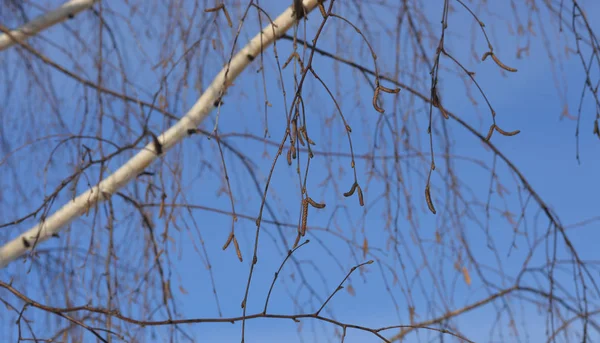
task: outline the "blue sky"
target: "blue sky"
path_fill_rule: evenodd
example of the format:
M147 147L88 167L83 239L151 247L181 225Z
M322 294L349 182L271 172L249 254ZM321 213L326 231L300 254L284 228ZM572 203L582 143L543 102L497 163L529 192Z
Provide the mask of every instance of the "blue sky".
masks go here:
M518 136L506 137L495 134L491 141L514 162L535 189L567 225L600 215L595 200L600 188L599 140L591 134L594 106L586 101L581 122L580 150L581 165L575 159L575 121L559 118L565 104L556 88L540 33L531 42L530 56L517 60L515 50L526 40L507 33L506 23L492 17L512 19L509 5L492 4L489 12L480 13L499 57L519 72L507 74L490 61L481 62L471 58L472 19L459 8L450 18L447 47L475 76L496 110L499 125L506 130L522 130ZM358 160L356 168L369 210L366 215L355 197L345 198L333 187L319 187L331 167L342 193L348 190L353 181L348 157L328 159L318 155L311 163L307 189L314 199L329 204L322 212L311 209L308 224L317 228L329 227L332 232L314 229L306 236L312 241L293 255L316 295L295 282L301 276L293 263L286 264L276 285L269 308L274 313L299 313L317 309L354 265L367 260L358 247L351 251L334 233L341 233L359 247L366 237L372 249L387 247L385 202L378 198L386 184L368 177L366 160ZM239 316L254 241L255 221L241 219L234 225L245 260L240 264L232 249L220 250L232 224L229 216L206 211L178 212L179 230L169 229L173 244L167 246L172 284L180 317L216 317L218 313L206 264L210 261L223 316ZM398 250L411 278L421 257L428 256L436 272L443 273L451 309L479 300L489 294L467 262L473 282L469 287L452 267L457 255L456 235L464 231L480 264L495 265L495 256L486 246L486 235L472 219L464 217L456 224L451 214L444 210L446 165L440 156L433 179L437 216L428 213L423 195L429 157L403 159L407 189L413 195L418 226L412 229L405 217L405 203L400 206ZM428 303L424 296L436 297L426 271L420 283L401 280L388 293L385 289L391 274L379 272L387 265L400 272L398 256L392 250L374 253L382 260L354 274L345 285L354 287L355 295L342 289L327 306L339 321L375 327L409 323L408 306L416 306L417 321L439 316L444 310L439 300ZM267 107L271 141L279 142L283 134L282 126L293 95L293 65L282 71L287 95L284 104L272 49L268 50L263 77L257 63L250 66L227 94L219 116L219 133L248 133L261 137L265 126L265 89L272 107ZM180 167L185 199L188 203L230 211L229 197L218 194L223 176L215 142L194 135L149 169L159 174L153 181L165 185L171 199L175 181L170 172ZM328 58L315 55L314 69L333 91L351 128L355 154L390 155L393 136L384 128L374 134L379 116L371 106L372 91L362 75L346 66L334 65ZM2 117L6 136L13 149L25 141L47 134L72 134L80 124L84 133L96 133L95 122L81 115L86 105L69 95L83 93L81 87L52 71L53 85L61 90L59 109L68 125L61 128L52 116L32 118L49 131L42 134L28 129L7 113L28 110L36 104L10 99ZM2 223L28 212L74 167L51 163L44 191L42 160L47 160L48 149L39 149L14 157L24 189L32 195L27 202L5 191L2 195ZM341 122L329 97L314 78L309 77L304 92L308 129L319 151L350 152ZM159 71L149 69L167 53L156 36L139 38L151 61L146 61L122 22L115 19L114 26L131 83L151 94L140 94L146 101L159 88ZM292 243L296 229L285 227L282 236L274 225L263 224L259 244L259 254L248 305L249 313L261 312L272 278L285 256L281 237ZM302 320L301 335L296 333L300 327L288 320L249 320L246 339L253 342L328 342L334 328L315 321ZM447 70L440 71L442 98L446 107L485 134L492 120L481 96L471 89L480 105L474 107L467 98L463 81ZM279 221L294 224L298 223L300 191L294 167L287 167L284 156L276 166L268 197ZM388 120L409 116L410 145L427 152L427 107L417 100L415 105L404 89L395 102L390 94L382 95ZM503 330L489 332L497 313L490 304L455 320L463 335L477 342L513 341L505 314L498 324ZM502 216L493 213L488 225L506 273L512 276L520 270L526 252L527 241L520 237L511 251L512 228ZM338 20L326 29L318 45L372 68L372 61L359 36ZM119 222L117 237L126 243L118 247L122 260L141 265L143 232L138 214L116 199ZM238 212L256 217L261 202L250 177L238 159L229 152L224 153ZM452 165L462 185L473 190L465 194L478 219L486 220L478 201L486 201L491 171L458 159ZM545 339L546 316L538 314L532 305L510 298L522 342L538 342ZM262 189L277 149L259 141L233 137L226 141L253 160ZM493 157L478 140L453 121L446 122L454 154L474 158L492 166ZM240 324L201 324L185 328L201 342L239 342ZM579 60L574 55L563 61L564 90L571 114L575 113L584 79ZM377 52L380 72L393 75L395 53L391 40L376 24L370 28L370 39ZM570 231L570 237L584 260L597 258L598 221ZM503 199L494 195L492 205L519 211L518 185L504 164L497 161L497 175L510 193ZM16 263L0 273L3 282L18 272L20 281L37 285L24 288L33 299L43 299L47 292L36 283L49 278L39 269L25 277ZM170 111L182 115L200 95L192 86L182 90L173 81L169 107ZM91 217L77 220L63 238L85 251L89 244ZM224 57L191 60L191 65L205 64L203 83L209 82L226 60L230 45L225 44ZM77 45L60 26L47 31L42 36L76 50ZM106 136L128 143L126 130L107 119L103 128ZM528 229L543 231L548 222L535 216L538 207L532 204L526 214ZM412 84L406 73L416 72L426 81L414 85L421 90L429 89L426 67L402 72L401 82ZM441 116L435 112L434 150L443 153ZM344 342L379 342L373 335L350 330ZM18 98L27 99L26 79L21 72L12 86ZM260 1L270 15L275 16L288 4L276 1ZM257 22L253 13L240 39L241 45L256 32ZM277 51L282 65L291 51L290 41L277 41ZM155 14L133 18L133 25L151 22L158 27L165 24ZM14 178L6 165L1 165L3 188L13 189ZM235 29L207 25L214 38L221 32L228 43ZM158 134L169 124L155 112L149 124ZM109 102L105 111L118 118L126 111L119 102ZM47 55L74 69L73 63L58 51L48 47ZM4 231L2 241L33 224L32 220ZM73 281L73 287L84 303L89 283ZM439 336L423 330L406 341L427 341ZM57 158L76 159L77 146L57 152ZM445 232L446 246L434 245L436 229ZM477 55L484 54L486 45L476 31ZM312 13L308 31L313 33L321 15ZM128 186L126 190L143 198L144 186ZM395 13L378 10L378 20L395 19ZM423 10L434 18L441 17L438 5ZM599 4L589 1L584 5L590 14L600 10ZM112 75L105 81L118 90L119 75ZM423 243L423 251L409 243L417 234ZM214 126L216 112L202 126L210 131ZM141 126L131 118L132 131L139 135ZM569 274L561 274L568 289L573 287ZM356 18L351 7L340 10L343 15ZM6 60L13 64L18 57L13 48ZM154 207L153 218L162 230L164 226ZM69 198L65 193L54 206L54 211ZM377 162L380 170L393 167L393 163ZM440 28L436 18L431 31L438 36ZM165 319L165 311L158 311L153 320ZM79 271L80 259L72 259L73 268ZM543 249L533 259L543 263ZM99 107L90 100L91 116ZM122 157L109 164L114 171ZM443 66L454 68L448 59L443 59ZM158 341L168 331L157 330ZM106 242L106 235L99 234L98 242ZM96 76L90 69L85 76L92 79ZM58 247L60 242L51 242L45 247ZM104 215L98 215L98 223L105 223ZM187 78L193 86L196 75ZM183 71L177 67L173 79ZM78 62L89 65L87 57ZM110 62L118 62L111 52ZM77 190L86 189L83 181ZM99 171L91 170L90 179ZM94 28L84 24L81 30Z

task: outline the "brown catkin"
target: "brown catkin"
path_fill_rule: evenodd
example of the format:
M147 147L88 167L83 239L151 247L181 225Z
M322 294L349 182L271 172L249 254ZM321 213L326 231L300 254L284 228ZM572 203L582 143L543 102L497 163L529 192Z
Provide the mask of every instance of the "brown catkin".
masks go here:
M234 237L233 230L230 234L223 247L222 250L226 250L229 245L233 239Z
M351 190L345 193L344 194L345 197L349 197L353 195L358 185L356 182L352 185Z
M364 206L364 201L363 194L362 190L360 186L357 186L358 193L358 197L360 206Z
M510 72L517 72L517 69L510 67L501 62L496 56L497 55L492 54L492 58L497 65L503 69Z
M426 199L427 204L430 210L433 214L436 214L436 210L435 209L432 201L430 192L430 188L429 184L428 184L425 189L425 193Z
M486 137L486 141L489 141L491 138L495 128L496 127L495 124L492 124L489 129L488 133Z
M308 197L307 200L309 204L316 208L320 209L325 208L326 205L323 203L319 203L315 202L312 198Z
M375 110L380 113L384 113L386 111L380 107L379 107L377 103L379 94L380 93L380 89L378 86L375 90L373 98L372 104Z
M309 203L306 197L302 202L302 210L301 223L300 232L302 236L304 236L306 232L307 223L308 209L308 205Z
M241 252L237 239L236 239L234 235L233 238L234 248L235 246L237 256L241 263L243 260Z
M509 131L505 131L500 128L497 126L495 126L495 130L499 132L501 134L505 136L513 136L521 132L519 131L521 130Z

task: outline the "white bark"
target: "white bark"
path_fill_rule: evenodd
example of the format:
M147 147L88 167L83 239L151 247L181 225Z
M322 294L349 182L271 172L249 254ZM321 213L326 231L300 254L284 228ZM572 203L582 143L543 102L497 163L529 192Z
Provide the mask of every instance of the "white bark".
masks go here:
M0 36L0 51L1 51L6 49L17 43L13 40L16 39L21 42L49 27L66 20L69 18L91 7L97 0L72 0L67 2L60 7L36 18L17 29L11 31L9 35L5 33Z
M33 247L45 241L62 230L67 225L90 208L105 200L139 174L157 158L153 144L147 146L116 171L98 184L65 205L45 220L17 237L0 248L0 269L24 254ZM229 66L225 66L219 73L208 88L186 115L177 123L159 136L164 153L187 136L188 129L195 129L208 116L226 85L232 84L235 79L252 61L248 56L257 57L262 51L294 25L296 19L292 15L292 8L290 7L262 31L262 46L261 42L261 33L257 34L250 42L233 57ZM316 7L318 0L303 0L307 13ZM30 247L26 247L25 240ZM224 78L227 72L227 80Z

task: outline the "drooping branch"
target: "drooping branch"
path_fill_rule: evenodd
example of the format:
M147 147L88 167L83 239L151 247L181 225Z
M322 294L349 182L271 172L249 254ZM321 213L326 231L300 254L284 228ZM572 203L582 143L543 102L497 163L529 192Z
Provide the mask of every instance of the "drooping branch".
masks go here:
M73 220L101 202L108 199L117 191L142 172L161 154L165 153L176 144L188 136L188 131L197 127L208 115L224 94L226 90L248 65L265 49L292 27L296 20L292 7L289 7L278 17L253 38L246 46L241 49L217 75L209 86L190 110L177 123L157 137L156 141L149 144L116 171L98 184L71 201L56 212L0 248L0 268L4 268L11 262L59 232ZM318 5L318 0L304 0L305 14L313 10Z
M4 50L19 42L22 42L42 31L54 25L64 21L89 8L97 1L95 0L70 0L62 5L61 7L37 17L19 28L11 31L9 35L5 33L0 36L0 51Z

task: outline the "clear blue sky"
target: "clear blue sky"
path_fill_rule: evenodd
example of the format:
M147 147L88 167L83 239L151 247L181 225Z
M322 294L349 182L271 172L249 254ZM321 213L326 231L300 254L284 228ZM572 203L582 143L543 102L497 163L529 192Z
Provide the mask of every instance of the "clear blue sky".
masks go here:
M515 47L524 45L526 40L507 33L506 24L493 16L512 19L509 4L492 4L489 12L480 13L501 61L520 70L508 75L490 61L478 62L471 57L472 20L461 8L450 16L447 49L473 72L495 109L499 126L507 130L522 130L515 138L495 134L492 140L514 163L542 197L567 225L600 215L597 199L600 189L600 142L591 133L595 107L586 101L581 122L580 147L581 165L575 159L575 121L560 118L565 100L575 115L584 79L579 59L574 55L564 61L564 81L559 88L566 91L566 99L561 99L553 81L552 68L539 34L531 41L530 56L517 60ZM231 226L230 216L197 210L191 216L183 210L178 222L183 231L170 230L176 244L169 247L173 287L181 317L214 317L218 315L210 279L204 262L207 255L213 267L222 316L239 316L254 239L255 221L241 219L235 226L245 260L239 264L233 250L220 251ZM427 211L423 196L428 159L406 158L407 184L416 204L418 230L412 231L402 212L398 224L403 242L398 248L412 278L415 266L406 259L416 258L418 266L423 255L411 241L417 233L436 272L444 273L452 310L476 301L489 295L469 263L472 285L466 286L461 275L453 269L456 247L449 243L445 250L434 244L436 229L445 230L451 236L464 229L479 263L496 266L495 257L486 246L486 238L473 219L466 218L458 225L449 221L448 213L439 210L437 217ZM319 188L330 164L342 192L347 191L353 182L347 157L336 157L331 161L318 155L311 163L308 186L310 196L329 205L324 211L310 211L309 225L339 230L359 246L367 236L371 247L386 248L384 203L377 199L385 187L381 180L369 180L364 159L357 162L358 178L370 209L365 217L355 197L345 199L332 188ZM341 290L327 306L339 321L375 327L409 323L408 306L415 305L418 321L441 315L444 307L429 308L422 293L433 297L429 276L423 276L423 285L402 280L387 293L379 264L373 264L348 279L356 295ZM313 230L306 235L312 242L294 254L317 298L292 281L300 277L293 263L286 265L275 288L269 308L272 313L290 314L314 310L332 292L351 267L366 260L358 247L350 254L347 245L328 232ZM196 135L168 154L163 165L149 168L155 172L162 169L167 190L174 181L169 171L179 159L186 202L229 211L229 199L224 195L216 196L221 184L221 164L213 142ZM331 87L352 130L353 145L356 155L372 152L378 114L371 106L372 91L361 74L347 66L334 66L328 58L315 55L314 70ZM257 62L249 67L226 95L219 119L219 133L250 133L261 137L264 127L264 90ZM350 152L338 114L329 127L323 123L335 113L335 107L319 83L309 77L304 92L309 128L318 151ZM260 312L273 275L283 260L285 249L275 226L264 224L260 237L258 262L251 289L248 313ZM314 321L302 321L302 336L295 333L299 326L290 321L258 319L247 322L247 339L251 342L327 342L331 336L313 336L311 329L331 334L333 328ZM467 98L464 84L451 70L440 71L442 98L446 107L485 134L491 122L489 111L474 87L470 88L480 105L474 107ZM300 193L294 168L286 166L284 155L277 164L268 196L280 222L298 223ZM456 319L463 335L477 342L513 341L505 315L498 324L504 336L489 332L496 319L495 307L489 305ZM17 164L29 184L23 187L34 195L26 206L18 196L2 195L2 223L28 211L41 201L42 170L33 153ZM153 94L158 88L159 80L139 51L129 47L134 44L123 24L112 23L118 41L122 46L127 74L132 83ZM52 126L43 135L13 135L18 129L3 130L13 149L21 142L47 134L76 132L83 106L67 96L82 89L53 71L54 84L66 94L60 107L68 129ZM506 273L512 276L520 269L528 247L524 239L517 240L517 248L511 251L512 229L506 219L493 213L488 225ZM343 54L372 69L372 62L358 35L339 21L324 31L318 47ZM406 115L406 109L412 108L410 124L411 144L420 149L427 149L427 108L419 102L411 107L409 94L403 89L396 104L391 95L383 95L387 118ZM260 209L257 192L243 165L228 151L225 156L238 212L255 217ZM284 105L271 48L267 58L265 72L270 139L278 142L283 135ZM521 341L538 342L545 340L546 317L530 305L510 297ZM459 181L473 192L465 192L468 200L486 201L491 171L460 159L452 164ZM478 140L452 120L447 122L454 155L473 157L491 167L494 159ZM252 159L263 185L277 148L242 138L230 138L229 142ZM239 342L240 324L200 324L186 328L201 342ZM122 227L117 236L129 242L120 251L135 264L142 232L136 212L120 211ZM597 259L598 221L571 231L569 235L583 259ZM370 39L377 52L380 72L392 75L396 53L389 37L374 24ZM518 185L505 165L498 160L497 174L510 193L504 200L494 195L492 205L519 211ZM89 245L88 219L76 221L69 235L84 251ZM185 114L200 94L190 86L171 107L172 113ZM226 60L215 58L190 63L206 63L204 83L208 83ZM154 64L162 55L160 42L140 37ZM534 216L538 206L531 204L526 216L530 231L537 222L538 231L543 232L548 221ZM350 330L344 342L379 342L373 335ZM55 186L72 169L52 165L48 183ZM287 109L293 96L292 65L284 70ZM381 156L392 153L390 131L378 136ZM241 36L241 45L256 32L256 15L251 15ZM399 273L398 257L390 251L374 253ZM441 187L447 167L440 156L432 181ZM261 5L274 17L288 2L261 1ZM443 152L440 116L436 112L435 152ZM290 53L290 41L276 42L281 65ZM65 35L64 27L56 27L42 35L58 43ZM27 98L24 77L14 83L14 96ZM167 127L160 114L153 113L151 128L159 132ZM438 335L421 330L406 341L427 341ZM4 281L21 268L19 261L0 273ZM0 166L3 187L14 182L6 166ZM42 301L46 291L32 286L26 294ZM477 30L476 49L479 57L487 50ZM415 86L421 90L429 88L426 70L416 70L425 82ZM600 13L600 4L590 1L584 4L589 13ZM47 55L73 68L69 61L51 49ZM447 194L433 190L438 211ZM425 11L436 18L441 16L438 3ZM295 238L295 229L285 228L284 235L289 243ZM477 203L470 204L478 219L486 219ZM124 109L116 105L107 111L119 118ZM378 13L379 20L393 20L395 13ZM312 13L309 23L312 28L319 22L320 14ZM17 111L26 105L15 100L9 109ZM336 203L345 207L330 221ZM213 129L215 111L203 127ZM573 287L570 274L561 274L569 288ZM0 236L2 240L16 234L12 228ZM560 41L553 49L563 54L564 42ZM543 260L543 250L534 256L538 266ZM400 81L412 84L404 69ZM222 26L228 44L232 31ZM404 293L409 289L414 292L409 304ZM153 319L165 319L165 311L159 311ZM8 115L4 115L2 125L12 125ZM439 35L441 25L433 25L433 34ZM81 303L85 301L84 285L80 287ZM341 13L355 19L351 9ZM14 49L4 53L18 59ZM447 58L442 65L455 69ZM86 126L84 131L92 134L96 130ZM299 305L293 304L290 295L295 295ZM18 227L28 229L32 220ZM85 77L94 78L96 73L89 71ZM433 45L428 52L431 57L436 49ZM37 272L27 276L37 281ZM107 132L116 129L105 123ZM4 325L16 330L11 321ZM47 148L38 154L47 157ZM130 125L140 131L138 122ZM0 95L7 87L0 84ZM206 255L199 241L204 240ZM167 330L158 330L158 338ZM556 33L548 28L550 37Z

